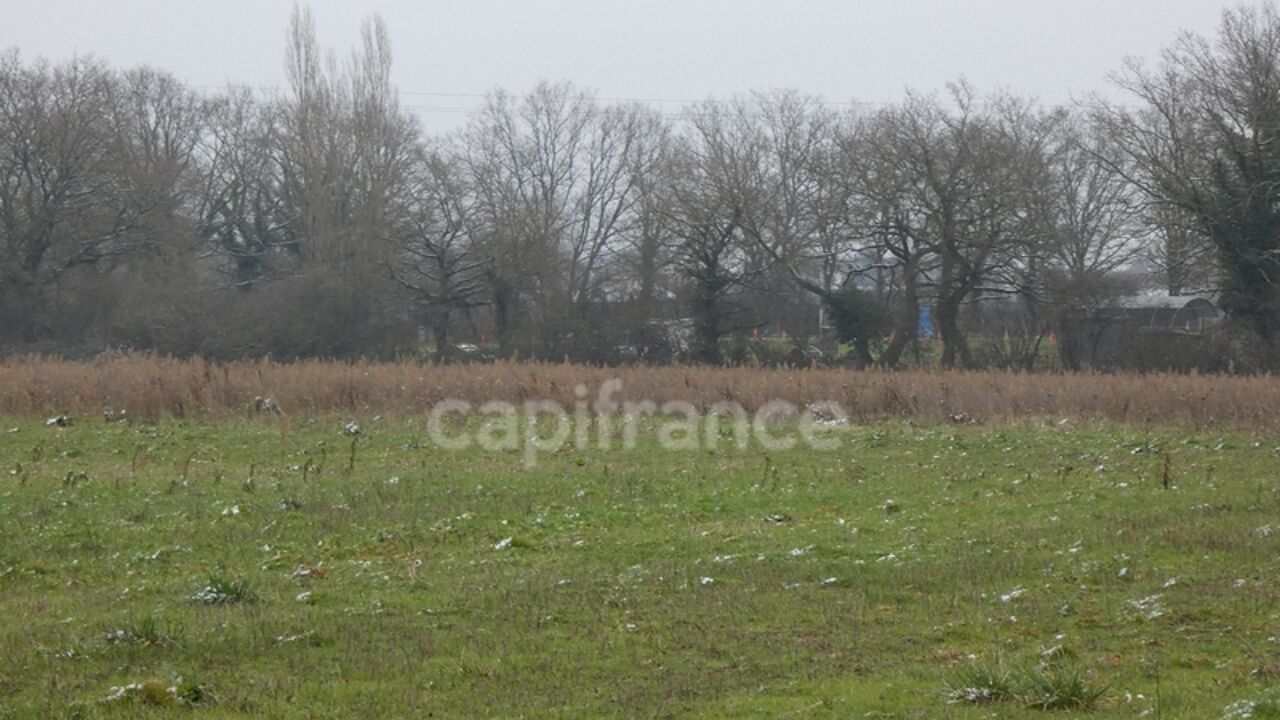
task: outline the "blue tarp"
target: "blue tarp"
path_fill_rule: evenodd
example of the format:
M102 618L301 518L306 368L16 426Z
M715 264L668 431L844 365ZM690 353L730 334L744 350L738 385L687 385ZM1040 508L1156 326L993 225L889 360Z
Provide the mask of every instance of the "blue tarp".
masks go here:
M917 331L917 339L924 339L936 337L936 332L934 329L932 317L932 306L922 304L919 308L919 317Z

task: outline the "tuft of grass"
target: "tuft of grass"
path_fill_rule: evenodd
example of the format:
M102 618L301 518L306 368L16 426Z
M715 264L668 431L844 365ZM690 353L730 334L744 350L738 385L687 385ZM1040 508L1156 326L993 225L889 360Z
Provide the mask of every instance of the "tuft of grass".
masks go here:
M213 702L213 696L205 685L192 679L178 678L173 688L175 697L179 704L193 707L207 705Z
M1015 698L1016 690L1013 674L1002 663L989 661L972 663L961 665L947 677L947 697L949 703L983 704L1007 701Z
M1003 702L1017 702L1028 708L1043 710L1094 710L1109 689L1109 685L1094 683L1080 666L1072 662L1057 661L1037 664L1025 663L1010 667L998 660L961 665L947 679L947 697L949 703L984 704Z
M112 687L102 700L103 704L128 703L137 703L153 706L169 706L177 703L177 692L175 687L163 681L155 679L149 679L139 682L132 683L122 686Z
M256 598L247 580L242 578L235 578L222 573L215 573L210 576L207 584L190 597L191 601L198 604L211 605L221 605L253 602Z
M1272 689L1260 697L1237 700L1224 708L1221 720L1280 720L1280 690Z
M170 682L154 678L110 688L108 692L100 701L103 705L126 704L133 703L155 707L166 707L181 706L196 707L209 704L212 698L206 687L197 682L179 677Z
M176 703L176 693L174 688L166 683L156 680L149 680L142 683L137 695L141 702L148 705L162 706Z
M1109 685L1094 683L1079 666L1069 663L1054 663L1047 667L1041 666L1028 670L1025 674L1022 690L1017 694L1027 707L1046 710L1079 710L1086 711L1094 709L1109 689Z
M161 629L159 622L153 616L145 616L123 627L113 630L106 634L105 639L108 644L127 644L145 646L159 646L168 644L171 640Z

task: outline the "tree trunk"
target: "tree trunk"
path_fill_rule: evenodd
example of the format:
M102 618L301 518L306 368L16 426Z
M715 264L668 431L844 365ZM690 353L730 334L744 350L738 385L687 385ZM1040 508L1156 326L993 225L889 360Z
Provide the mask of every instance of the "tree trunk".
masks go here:
M897 366L903 353L911 341L915 339L919 321L919 294L915 262L908 262L903 269L903 298L904 306L896 324L893 337L887 348L881 353L880 366L892 369Z
M432 332L436 347L436 353L437 357L447 357L452 354L453 349L449 343L449 308L446 306L441 306L434 314L432 320Z
M937 308L937 320L940 334L943 344L943 351L941 361L943 367L949 370L958 366L966 368L972 368L972 361L966 341L960 329L959 318L961 303L966 294L955 291L940 299Z
M509 356L513 347L512 329L512 311L513 291L503 278L493 275L491 282L493 305L495 339L503 356Z
M868 367L874 364L875 360L871 353L869 337L861 336L854 340L854 348L856 356L858 360L858 365L859 369Z
M718 311L719 292L704 281L699 288L694 308L695 318L695 359L701 363L717 365L721 363L719 340L721 334Z

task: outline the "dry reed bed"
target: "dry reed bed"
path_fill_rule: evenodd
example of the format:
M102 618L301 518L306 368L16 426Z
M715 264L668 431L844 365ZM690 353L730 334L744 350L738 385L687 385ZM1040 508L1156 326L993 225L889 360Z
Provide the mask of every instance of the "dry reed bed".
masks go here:
M577 386L584 385L593 400L602 382L616 378L624 383L617 400L690 401L702 407L727 399L752 410L774 398L800 404L827 401L839 402L855 419L902 418L939 421L962 415L979 421L1033 417L1099 419L1148 424L1220 425L1265 428L1280 420L1280 378L1155 374L1113 374L1038 375L997 372L888 372L833 369L784 369L668 367L602 368L563 364L504 362L474 365L309 361L286 363L267 360L224 363L133 355L109 355L87 363L30 356L0 360L0 414L14 416L61 413L98 414L106 408L125 409L131 417L186 415L215 418L250 411L257 396L273 398L286 413L336 412L399 415L423 414L442 399L455 398L478 404L490 400L554 400L571 408Z

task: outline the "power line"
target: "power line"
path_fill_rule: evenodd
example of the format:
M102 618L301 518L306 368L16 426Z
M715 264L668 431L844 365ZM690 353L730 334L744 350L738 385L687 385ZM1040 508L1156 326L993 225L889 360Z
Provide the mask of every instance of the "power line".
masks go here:
M702 99L688 98L611 96L592 95L595 100L606 102L655 104L680 104L684 105L703 104L731 104L732 100L716 98L712 95ZM403 97L427 97L473 99L483 100L489 98L492 93L398 90L397 94ZM200 90L216 90L235 89L279 93L285 90L279 86L259 86L244 84L231 83L224 85L200 84L185 84L188 88ZM838 107L861 107L866 106L881 107L894 104L889 101L864 101L860 100L840 101L827 100L815 95L811 97L816 104Z
M737 98L718 98L711 96L701 99L665 97L610 96L592 95L593 100L605 103L632 103L651 106L660 105L680 105L680 109L664 109L656 108L661 115L676 118L684 116L689 108L695 106L732 106ZM421 114L474 115L484 110L483 104L466 105L402 102L401 107ZM901 101L876 101L858 100L840 101L828 100L818 95L806 94L805 99L813 104L835 109L878 109L896 106ZM457 92L414 90L396 90L397 94L402 101L413 98L434 98L485 101L494 93ZM230 83L223 85L184 83L184 86L195 91L216 92L227 90L245 90L265 94L286 92L283 87ZM1047 103L1031 100L1031 104L1045 110L1066 110L1079 106L1083 103ZM1130 105L1116 104L1119 108L1132 110L1137 109Z

